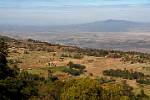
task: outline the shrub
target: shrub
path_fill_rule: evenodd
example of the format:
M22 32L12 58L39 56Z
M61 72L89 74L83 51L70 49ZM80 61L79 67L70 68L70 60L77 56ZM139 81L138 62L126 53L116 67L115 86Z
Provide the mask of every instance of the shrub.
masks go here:
M86 71L83 69L87 68L83 65L77 64L72 63L74 62L70 62L67 64L69 67L64 69L63 72L68 73L74 76L77 76L84 73Z

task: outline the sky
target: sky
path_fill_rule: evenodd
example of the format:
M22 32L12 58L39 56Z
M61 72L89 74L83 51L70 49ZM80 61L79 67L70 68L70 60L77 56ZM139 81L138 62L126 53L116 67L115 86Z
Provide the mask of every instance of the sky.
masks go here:
M58 25L75 24L91 22L112 19L121 20L125 20L141 22L150 22L150 0L0 0L0 24L21 25Z

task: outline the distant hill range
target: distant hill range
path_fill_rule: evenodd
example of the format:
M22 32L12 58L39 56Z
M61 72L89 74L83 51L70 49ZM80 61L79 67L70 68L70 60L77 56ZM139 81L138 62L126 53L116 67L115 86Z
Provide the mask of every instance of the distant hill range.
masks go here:
M98 21L89 23L81 24L67 25L51 26L28 26L6 25L0 25L0 32L51 32L56 33L54 32L59 33L74 33L79 32L77 33L84 32L130 32L135 31L133 32L140 31L145 31L143 32L148 31L149 33L150 29L150 23L144 23L136 22L121 20L106 20L104 21Z

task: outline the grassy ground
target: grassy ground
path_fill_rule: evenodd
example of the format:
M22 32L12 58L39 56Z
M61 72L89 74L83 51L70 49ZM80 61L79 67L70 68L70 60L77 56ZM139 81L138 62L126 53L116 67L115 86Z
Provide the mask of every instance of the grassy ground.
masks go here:
M67 67L65 66L56 66L58 67L54 67L50 68L53 73L62 72L63 72L63 70Z
M29 53L25 54L14 53L10 53L9 58L10 59L16 60L20 60L21 63L18 63L19 67L28 71L29 73L36 74L46 77L47 77L48 73L48 69L51 67L47 65L50 62L54 63L56 66L57 67L52 67L51 69L54 74L59 76L62 81L64 78L68 78L68 75L61 72L66 68L67 63L71 61L74 63L84 65L86 66L86 69L88 74L92 72L93 76L103 76L102 72L104 71L102 70L113 69L123 69L125 68L129 70L131 69L137 71L142 72L146 74L150 75L150 64L140 64L138 63L134 64L124 63L120 61L120 59L107 58L101 57L85 56L81 59L77 59L73 58L65 57L63 61L60 60L60 56L62 52L57 52L54 56L54 52L50 52L50 53L42 51L29 51ZM141 89L143 88L146 94L150 95L150 86L146 85L145 85L142 87L135 82L135 80L127 80L128 84L134 88L134 92L138 94Z
M27 70L29 73L36 74L41 76L46 77L48 76L48 72L47 68L36 68L32 69L29 70L28 68Z
M125 68L129 70L131 69L133 70L142 72L146 74L150 74L150 64L138 64L140 63L133 64L125 63L125 64L118 59L108 58L98 57L88 56L84 56L84 58L80 59L76 59L67 57L66 56L62 62L60 59L61 52L57 52L54 57L53 53L54 54L53 52L49 53L42 51L31 51L27 54L11 53L9 59L19 60L20 63L18 63L19 67L23 68L24 69L32 68L33 70L35 69L49 67L48 64L50 62L54 63L57 66L66 66L68 62L72 61L73 62L79 64L85 65L86 67L87 73L93 73L94 76L97 76L102 75L103 70L112 69L123 69Z

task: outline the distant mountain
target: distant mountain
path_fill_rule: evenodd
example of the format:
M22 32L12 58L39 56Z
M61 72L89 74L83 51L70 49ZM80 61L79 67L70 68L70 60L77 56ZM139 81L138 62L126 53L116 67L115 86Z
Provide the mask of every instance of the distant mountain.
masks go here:
M107 20L103 21L99 21L88 23L83 24L69 25L52 26L18 26L2 25L0 27L0 32L12 32L10 31L15 32L45 32L62 33L68 33L85 32L120 32L137 31L150 31L150 23L142 23L129 21L121 20Z
M64 26L66 27L62 26L64 27L64 30L68 30L67 29L70 31L75 32L121 32L136 31L150 31L150 23L141 23L128 21L120 20L108 20L104 21L100 21L89 23L77 25Z
M120 32L129 31L130 28L137 27L137 25L139 25L139 22L138 24L136 23L127 21L117 20L108 20L104 21L99 21L91 23L82 24L80 25L71 26L68 28L75 29L77 30L75 31L90 32Z

